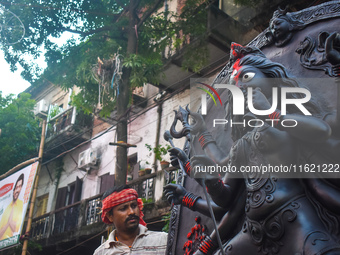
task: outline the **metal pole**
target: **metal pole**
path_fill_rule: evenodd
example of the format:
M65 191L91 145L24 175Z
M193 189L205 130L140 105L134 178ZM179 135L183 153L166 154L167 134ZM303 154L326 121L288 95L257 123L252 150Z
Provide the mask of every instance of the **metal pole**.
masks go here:
M155 143L155 147L156 149L159 145L160 137L161 124L162 112L162 106L163 104L162 99L160 99L159 104L157 110L158 115L157 122L156 139ZM154 167L155 172L157 172L157 163L156 152L154 155L153 169ZM159 92L160 94L160 91Z
M33 216L33 213L37 191L38 184L40 171L41 167L41 161L43 156L43 152L45 140L46 120L43 120L41 138L39 152L40 163L38 165L35 181L32 194L29 212L26 230L26 233L29 233L31 229L32 220ZM22 254L22 255L26 255L28 243L28 239L26 238L23 243Z
M214 228L215 230L218 243L220 250L222 255L225 255L225 251L224 251L222 243L219 232L215 217L211 204L210 199L211 199L208 193L207 192L205 184L205 179L203 179L202 182L203 186L203 190L205 195L208 207L211 217L213 221Z

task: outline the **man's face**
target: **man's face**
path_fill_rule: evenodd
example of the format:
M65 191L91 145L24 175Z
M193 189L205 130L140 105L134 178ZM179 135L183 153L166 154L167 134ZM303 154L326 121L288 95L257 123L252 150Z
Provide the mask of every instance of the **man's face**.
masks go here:
M23 182L22 180L19 180L16 185L13 191L13 201L16 201L18 198L20 194L22 188Z
M134 200L118 205L113 208L112 215L107 216L113 223L119 232L120 231L127 233L131 233L135 231L138 227L139 225L139 219L140 213L138 205L137 200Z

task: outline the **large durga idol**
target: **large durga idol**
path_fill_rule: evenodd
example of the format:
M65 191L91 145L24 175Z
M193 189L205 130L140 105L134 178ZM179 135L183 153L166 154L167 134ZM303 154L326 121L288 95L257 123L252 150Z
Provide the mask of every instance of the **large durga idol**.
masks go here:
M339 20L334 12L330 17L324 11L326 22L320 22L320 16L314 21L302 22L303 15L299 12L294 14L279 10L274 16L267 30L247 46L232 44L230 58L228 63L212 84L216 89L226 87L230 88L220 93L225 104L224 123L232 124L217 129L211 117L215 115L213 104L208 104L209 114L204 117L199 113L187 109L179 108L170 132L174 138L186 137L187 141L183 149L173 147L170 151L173 165L180 167L183 171L178 184L169 184L164 188L165 195L170 203L174 204L169 235L168 254L180 254L177 247L184 246L182 254L229 254L246 255L272 254L285 255L340 254L340 97L340 71L340 35L337 31ZM319 45L309 53L309 62L305 60L306 33L308 33L308 41L318 41ZM186 240L186 235L195 223L195 229L200 229L200 235L191 240ZM244 97L243 114L235 114L236 101ZM183 129L180 133L175 128L178 121L182 121ZM226 169L214 175L205 169ZM336 6L340 6L339 2L332 2L320 6L324 8L328 6ZM292 20L297 24L305 24L293 30ZM319 7L314 7L307 10L317 12ZM241 96L236 97L236 91L240 92ZM286 55L281 53L284 46ZM189 117L194 121L189 124ZM326 23L328 32L324 30ZM295 67L291 69L289 62Z

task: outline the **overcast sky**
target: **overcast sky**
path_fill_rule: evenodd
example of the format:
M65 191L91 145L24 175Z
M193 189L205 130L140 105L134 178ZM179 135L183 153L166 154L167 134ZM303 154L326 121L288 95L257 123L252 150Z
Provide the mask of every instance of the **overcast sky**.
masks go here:
M14 73L10 71L9 64L5 61L4 56L2 51L0 49L0 71L1 77L0 86L0 90L3 96L7 95L11 93L16 95L22 92L31 85L30 83L21 78L20 74L22 69L18 68L18 70ZM72 38L79 39L79 36L73 34L68 32L64 32L59 38L50 38L50 40L60 46L65 43L68 39ZM42 57L37 60L40 67L45 69L46 65L44 61L44 57Z
M4 56L2 51L0 49L0 68L1 78L0 87L0 91L2 91L2 95L5 96L11 93L16 95L21 92L23 91L30 86L30 83L24 80L20 75L21 71L19 70L18 70L14 73L10 71L10 69L9 64L5 61Z

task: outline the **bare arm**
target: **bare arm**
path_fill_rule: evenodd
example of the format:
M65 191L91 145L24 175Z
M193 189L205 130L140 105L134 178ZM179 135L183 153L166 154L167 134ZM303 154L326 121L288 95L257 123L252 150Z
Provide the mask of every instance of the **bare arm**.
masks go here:
M0 229L0 237L3 236L3 235L9 226L9 220L4 217L4 215L6 212L8 208L7 208L5 212L2 217L0 224L0 226L3 226ZM13 213L9 214L11 215ZM8 217L10 218L12 216Z
M318 118L313 117L308 115L307 116L298 114L288 114L280 116L278 114L273 118L281 120L276 125L274 120L271 125L273 125L280 130L287 132L291 136L303 141L315 143L325 142L331 135L331 129L329 125L324 121ZM261 91L261 89L257 88L253 91L252 98L253 104L256 109L264 110L269 109L271 105L265 95ZM263 119L268 121L272 118L269 116L256 116Z
M201 198L197 200L192 209L194 211L196 211L205 215L209 217L211 217L207 203L207 201ZM227 210L217 205L213 202L211 202L211 203L216 220L220 221L225 214L226 214Z
M17 231L16 226L17 225L15 221L13 219L14 209L12 209L8 222L9 224L10 229L11 227L12 232L16 232Z
M3 235L8 227L9 227L9 222L5 222L7 223L0 229L0 236L4 236Z
M231 207L233 203L237 198L240 191L244 190L244 181L243 179L235 178L229 178L229 174L226 174L224 181L217 179L206 180L206 186L211 197L214 202L219 206L226 209L227 211Z
M324 207L333 212L337 214L340 214L340 190L329 184L326 180L322 179L305 179L304 181L307 187L307 189Z
M294 125L294 122L288 120L293 120L298 124L294 127L285 127L281 125L279 127L280 130L285 131L290 135L299 139L303 141L315 143L325 142L329 138L331 134L331 129L329 125L324 121L320 119L311 116L307 116L294 114L288 114L281 117L282 121L285 121L285 125L289 126Z

